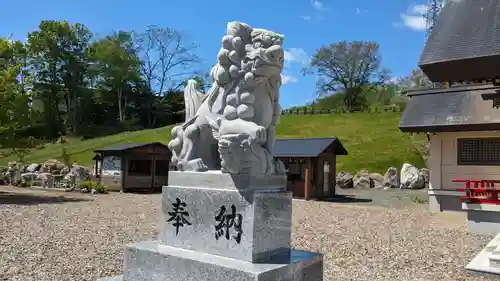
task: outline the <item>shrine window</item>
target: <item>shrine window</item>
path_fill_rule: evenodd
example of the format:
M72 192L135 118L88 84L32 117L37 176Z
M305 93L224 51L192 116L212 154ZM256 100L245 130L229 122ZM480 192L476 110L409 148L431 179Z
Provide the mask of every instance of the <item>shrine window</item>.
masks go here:
M491 137L487 138L457 138L457 165L473 165L496 166L500 165L500 137Z

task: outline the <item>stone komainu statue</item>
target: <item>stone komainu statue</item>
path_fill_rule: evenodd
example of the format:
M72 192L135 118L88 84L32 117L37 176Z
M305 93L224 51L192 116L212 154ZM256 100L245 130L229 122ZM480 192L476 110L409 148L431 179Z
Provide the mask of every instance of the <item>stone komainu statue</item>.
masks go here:
M206 94L197 92L195 80L189 80L184 92L186 119L185 123L172 129L172 139L168 145L173 154L172 163L181 171L198 171L217 170L237 174L268 175L285 173L285 169L282 163L274 160L271 153L276 137L275 127L279 121L281 110L279 103L279 91L284 60L283 35L262 29L254 29L245 23L237 22L230 22L227 27L227 33L222 39L222 47L217 55L218 63L211 69L212 86Z

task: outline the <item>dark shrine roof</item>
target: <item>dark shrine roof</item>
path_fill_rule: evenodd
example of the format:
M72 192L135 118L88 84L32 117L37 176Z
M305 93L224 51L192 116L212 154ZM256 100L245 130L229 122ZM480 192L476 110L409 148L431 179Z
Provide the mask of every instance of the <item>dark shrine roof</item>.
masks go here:
M402 115L399 125L400 130L404 132L435 132L468 131L493 130L500 130L500 109L493 108L491 100L484 100L482 95L487 94L496 94L500 89L500 87L489 85L468 85L464 86L459 86L446 89L427 89L408 92L408 94L411 98L406 107Z
M165 148L168 149L167 145L164 144L160 142L150 142L148 143L136 143L120 144L115 146L111 146L100 149L97 149L93 151L97 153L104 152L112 152L112 151L116 152L120 152L149 146L160 146Z
M429 36L422 53L419 64L424 73L433 81L445 81L478 80L495 78L500 76L500 35L500 4L498 0L449 0L443 8L438 17Z
M341 143L337 138L333 137L327 138L316 138L294 139L280 139L276 140L273 150L273 157L317 157L323 152L329 149L336 155L347 155L348 153Z
M346 150L338 139L334 137L327 138L316 138L294 139L280 139L276 140L273 150L273 157L317 157L323 152L329 150L336 155L346 155L348 154ZM158 145L168 149L168 147L162 143L158 142L150 142L152 143L130 144L122 144L101 149L93 150L97 153L106 152L120 152L153 145Z

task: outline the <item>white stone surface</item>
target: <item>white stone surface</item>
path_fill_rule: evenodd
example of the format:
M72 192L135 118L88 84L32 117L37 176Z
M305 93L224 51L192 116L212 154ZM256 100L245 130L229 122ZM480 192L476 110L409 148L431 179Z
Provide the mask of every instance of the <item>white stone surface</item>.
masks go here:
M494 260L493 264L490 264L490 257L492 257L494 251L500 244L500 233L495 236L496 237L489 242L485 248L464 268L475 272L492 274L500 276L500 269Z

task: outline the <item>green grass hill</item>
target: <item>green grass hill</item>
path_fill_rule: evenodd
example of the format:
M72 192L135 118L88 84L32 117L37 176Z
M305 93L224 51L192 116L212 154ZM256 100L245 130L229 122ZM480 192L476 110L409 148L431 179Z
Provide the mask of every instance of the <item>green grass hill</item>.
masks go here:
M419 167L424 167L425 163L416 147L424 141L424 136L411 137L407 134L401 133L397 127L400 116L400 112L386 112L382 113L363 113L320 115L283 115L280 124L277 129L278 138L297 138L326 137L333 136L338 137L348 152L349 156L338 156L337 165L337 171L341 170L355 172L361 169L366 169L372 172L384 173L389 166L400 168L403 163L407 162ZM167 144L170 139L171 126L154 129L131 132L126 132L95 139L85 140L72 139L64 144L47 144L41 148L33 149L25 158L26 163L43 162L50 158L62 159L62 151L64 146L69 155L70 161L85 165L92 165L93 150L123 143L139 143L157 141ZM14 156L0 158L0 166L6 165L8 161L16 160Z

